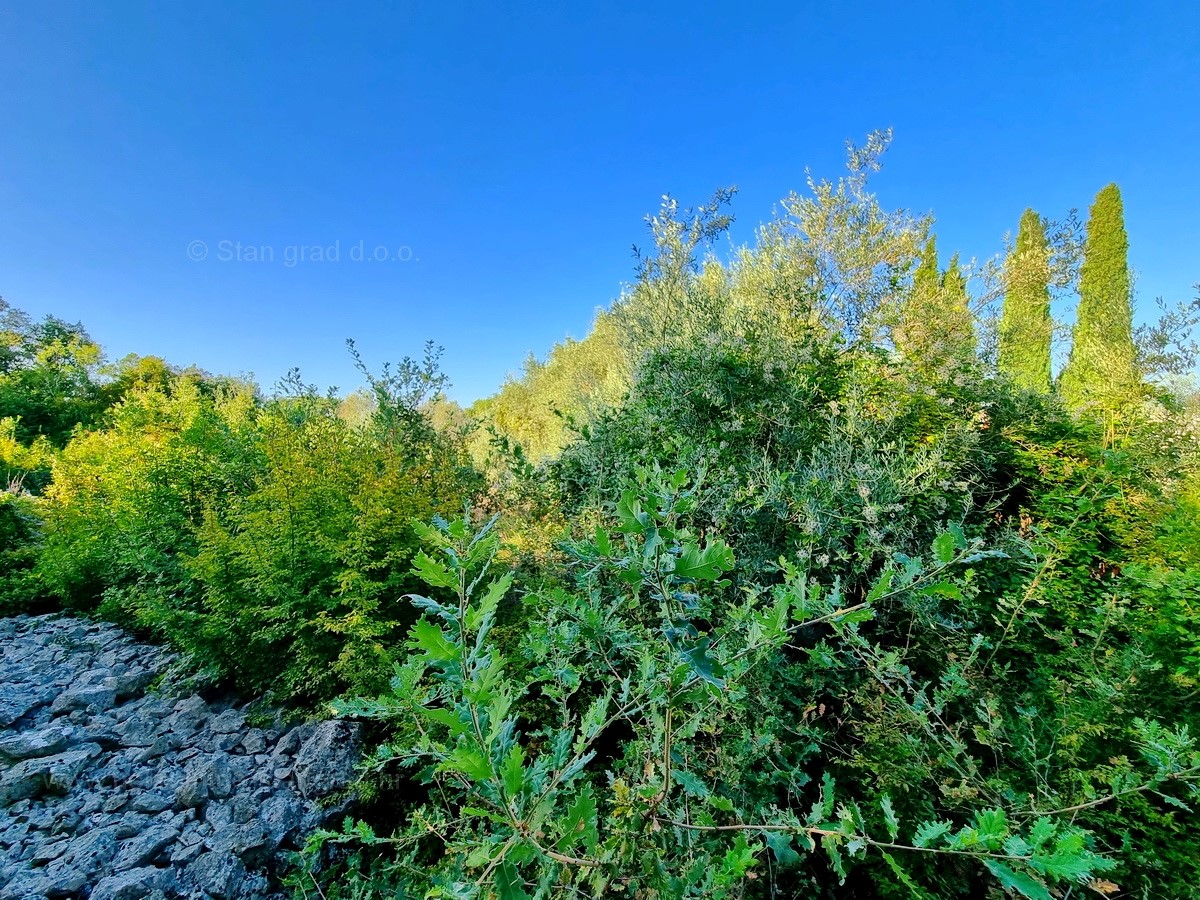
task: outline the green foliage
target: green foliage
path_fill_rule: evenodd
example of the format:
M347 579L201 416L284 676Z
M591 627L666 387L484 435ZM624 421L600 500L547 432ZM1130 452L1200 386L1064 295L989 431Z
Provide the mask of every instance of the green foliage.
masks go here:
M1140 383L1136 366L1132 327L1132 289L1128 263L1128 240L1124 226L1123 205L1118 186L1112 183L1100 191L1091 207L1079 290L1080 296L1070 358L1059 379L1059 391L1072 407L1112 411L1134 397Z
M77 425L95 423L116 396L115 390L98 376L102 353L80 324L71 324L50 315L38 323L0 298L0 419L12 418L16 423L15 438L26 445L40 436L61 447Z
M900 307L900 317L893 331L893 340L898 351L915 366L928 373L951 373L974 359L976 341L966 282L956 253L952 258L948 268L940 275L935 238L931 235L927 241L912 279L912 284Z
M1051 342L1053 327L1050 310L1050 250L1042 217L1028 208L1022 215L1015 243L1005 262L1005 292L1002 318L1000 326L998 363L1000 371L1008 375L1018 387L1045 393L1051 389Z
M339 415L339 404L290 375L275 398L263 403L248 384L203 382L176 375L164 390L153 383L133 392L112 411L110 428L78 435L60 455L47 499L45 545L35 572L50 592L73 606L99 609L119 620L161 634L205 666L247 688L309 703L349 687L369 691L385 682L394 654L392 638L412 620L399 596L411 586L407 567L417 544L409 520L453 512L478 486L461 444L434 428L421 408L443 385L432 349L422 361L405 360L397 370L369 377L371 414L355 426Z
M567 340L554 347L544 363L530 357L520 378L509 378L495 396L474 405L472 411L477 419L523 448L523 452L532 462L542 462L557 455L573 436L571 426L573 422L586 422L621 400L630 385L625 355L613 317L608 313L597 317L590 334L582 341ZM473 448L477 462L486 467L488 458L487 433L480 435Z
M14 614L29 611L36 606L41 598L32 570L37 558L41 522L37 512L36 499L18 490L9 489L0 491L0 615Z
M830 868L839 882L879 861L919 893L919 878L897 856L932 854L974 864L1023 897L1048 897L1050 885L1086 881L1115 867L1068 817L1075 809L1038 814L1014 793L980 796L970 815L910 820L886 793L841 792L832 772L840 763L812 744L798 754L779 742L779 728L795 701L781 688L798 668L849 665L890 692L893 702L949 752L965 752L956 721L968 709L913 684L912 661L877 642L889 631L876 623L944 598L962 598L972 567L1005 557L952 529L936 537L929 558L897 558L856 601L837 582L825 589L804 570L788 565L783 582L727 595L733 552L717 537L700 538L680 524L699 498L683 473L645 473L640 490L626 490L614 509L612 525L570 545L578 579L575 590L535 599L520 663L501 654L489 637L497 606L511 586L511 577L490 572L499 546L494 520L475 530L467 518L421 530L433 554L419 556L415 570L434 592L411 600L426 615L409 632L414 657L397 668L389 691L374 700L334 703L335 712L386 721L396 734L369 762L377 772L405 771L427 787L399 832L383 839L361 824L315 835L310 854L332 842L389 848L381 870L399 895L570 897L574 896L741 897L766 895ZM1200 759L1188 734L1135 722L1151 773L1140 781L1121 780L1119 790L1134 794L1197 776ZM986 785L981 773L959 763L964 776ZM774 775L765 781L752 774L769 761ZM808 774L825 768L819 783Z

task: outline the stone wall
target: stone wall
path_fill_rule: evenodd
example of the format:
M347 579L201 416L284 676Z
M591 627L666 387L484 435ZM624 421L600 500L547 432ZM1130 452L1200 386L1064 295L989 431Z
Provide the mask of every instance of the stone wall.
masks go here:
M335 721L296 726L252 727L239 707L165 689L147 690L174 661L163 649L136 642L114 626L53 616L0 618L0 900L32 897L131 900L135 898L248 898L272 896L288 858L312 829L345 811L320 803L350 785L361 750L354 725Z

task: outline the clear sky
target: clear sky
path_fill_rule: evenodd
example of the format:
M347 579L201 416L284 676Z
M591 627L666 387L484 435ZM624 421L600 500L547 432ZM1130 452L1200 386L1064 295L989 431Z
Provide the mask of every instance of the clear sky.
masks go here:
M1180 2L728 3L310 3L306 2L74 3L0 1L0 296L31 312L81 320L115 358L131 351L227 373L251 372L268 385L293 365L321 386L358 384L342 341L351 335L372 364L418 352L429 337L446 346L444 365L462 402L491 393L531 350L540 355L565 335L583 336L597 306L609 304L633 273L629 247L644 240L642 217L668 191L685 203L701 202L718 186L737 184L735 240L746 240L780 197L803 186L806 165L823 177L840 175L844 141L890 125L897 137L875 186L886 205L936 213L942 253L990 256L1027 205L1058 218L1113 180L1122 185L1140 301L1187 298L1200 275L1200 3Z

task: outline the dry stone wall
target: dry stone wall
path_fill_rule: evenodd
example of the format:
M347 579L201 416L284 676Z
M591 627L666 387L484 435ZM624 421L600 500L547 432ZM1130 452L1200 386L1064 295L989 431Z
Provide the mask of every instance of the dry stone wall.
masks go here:
M279 878L308 832L346 810L329 802L352 783L361 752L358 732L351 723L335 721L295 726L253 727L242 708L164 689L150 689L175 660L163 649L140 643L111 625L55 616L0 618L0 900L43 897L118 900L141 898L252 898L277 896Z

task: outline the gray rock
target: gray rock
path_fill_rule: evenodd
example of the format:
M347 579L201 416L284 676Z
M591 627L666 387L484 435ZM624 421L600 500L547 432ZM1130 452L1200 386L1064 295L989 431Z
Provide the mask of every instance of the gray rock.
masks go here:
M53 686L47 685L12 684L0 684L0 727L6 728L54 699L56 692Z
M37 730L7 735L0 739L0 755L16 761L56 754L79 742L81 735L76 729L56 724Z
M0 809L17 801L39 796L47 792L67 793L80 773L100 748L95 745L85 745L79 749L48 757L26 760L10 768L0 780Z
M138 835L148 825L149 817L145 815L130 811L109 823L115 830L116 835L119 840L124 840Z
M238 890L246 874L245 865L232 854L226 851L216 851L203 854L187 867L186 872L201 889L219 900L230 900L237 895Z
M129 796L125 791L120 791L109 795L110 796L104 801L102 809L106 813L112 813L120 811L129 801Z
M288 792L280 792L273 795L262 804L258 816L266 828L272 844L276 847L283 845L291 838L298 828L304 814L303 806L297 798Z
M55 818L55 811L51 807L42 805L43 806L31 806L25 814L25 820L32 828L44 831L50 828Z
M208 789L206 781L198 772L186 778L176 792L175 801L177 808L195 808L204 804L208 798Z
M156 677L156 673L151 670L137 670L110 676L103 681L104 686L112 688L118 701L140 696L143 691Z
M264 733L261 729L253 728L244 735L240 743L245 752L252 755L261 754L266 748L266 741ZM4 748L0 747L0 753Z
M228 852L239 858L249 868L259 868L265 865L274 849L270 844L270 839L266 829L262 823L256 820L248 824L234 827L227 827L218 831L206 844L214 852Z
M200 696L174 697L170 681L161 696L144 694L171 657L131 640L114 627L62 618L21 616L0 620L0 900L32 898L107 900L184 900L283 899L267 876L290 865L286 852L302 844L306 831L347 810L348 798L332 806L301 797L299 786L312 798L329 796L351 783L361 743L357 726L342 722L298 726L284 732L278 712L272 728L249 728L242 708L211 708Z
M134 810L145 813L156 814L172 807L175 803L175 797L162 792L143 792L134 797L131 806Z
M116 700L116 694L114 690L100 685L87 685L60 694L51 705L52 714L59 715L76 711L102 711L112 708Z
M277 742L273 752L278 755L293 755L299 750L302 743L308 738L312 729L307 726L297 726L284 733Z
M81 744L78 749L42 759L48 767L48 779L50 791L65 793L70 790L76 779L92 760L103 752L97 744Z
M170 862L172 866L182 867L186 866L198 857L206 849L202 841L188 845L177 844L170 857Z
M106 750L118 749L122 747L121 736L117 729L117 724L115 720L106 716L92 718L82 729L83 738L88 741L96 743Z
M91 881L93 876L102 871L116 854L118 841L116 828L109 827L89 831L71 840L61 856L46 867L46 876L54 882L57 890L62 890L65 895L79 890Z
M207 787L209 796L219 799L223 799L231 795L233 788L233 773L228 760L224 755L214 757L203 770L202 776Z
M116 728L123 746L144 748L151 747L159 737L160 731L160 721L140 714L131 717Z
M40 900L52 896L51 892L53 884L52 880L41 874L28 874L23 877L17 877L0 891L0 900Z
M321 722L301 747L296 759L294 771L301 794L308 799L320 798L348 787L354 780L357 766L362 754L360 731L358 724L340 720Z
M223 802L210 802L204 809L205 823L212 828L215 833L231 828L235 823L233 821L231 805Z
M177 734L183 736L189 735L199 729L202 723L208 719L210 712L207 704L201 697L191 697L176 704L175 711L167 721L168 727Z
M64 838L53 841L40 843L29 860L33 866L40 867L62 856L68 846L68 842Z
M167 825L156 825L122 842L113 868L118 871L152 864L162 853L176 841L180 834L179 830Z
M170 871L151 867L141 867L111 875L100 880L90 894L90 900L142 900L152 893L171 886L174 880Z
M213 718L208 725L208 729L215 734L233 734L239 732L243 729L245 722L245 715L236 709L228 709Z

